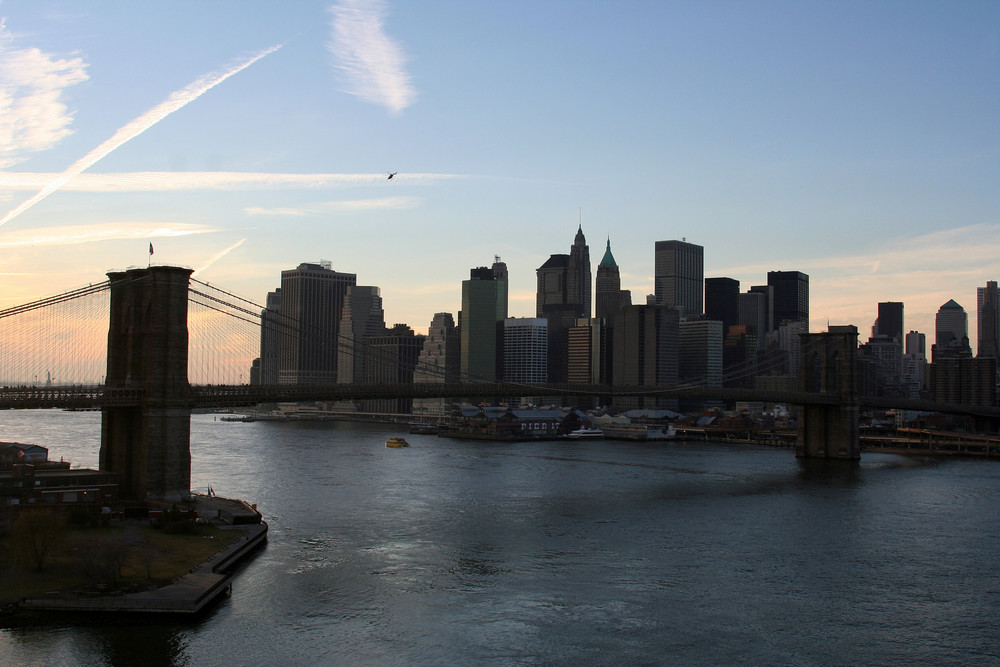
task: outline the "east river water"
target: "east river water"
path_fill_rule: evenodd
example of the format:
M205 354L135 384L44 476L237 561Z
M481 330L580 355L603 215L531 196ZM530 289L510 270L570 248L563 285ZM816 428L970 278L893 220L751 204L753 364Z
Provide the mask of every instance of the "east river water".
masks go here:
M865 454L860 464L802 464L790 450L705 444L592 442L491 443L406 434L391 426L336 423L232 423L197 414L192 419L192 486L256 503L270 525L269 544L238 571L231 595L196 623L178 623L131 618L120 626L84 621L0 632L0 665L503 665L684 664L827 665L1000 664L1000 461ZM97 467L100 413L6 411L0 414L0 440L38 443L76 464ZM391 435L406 435L410 449L386 449L382 443Z

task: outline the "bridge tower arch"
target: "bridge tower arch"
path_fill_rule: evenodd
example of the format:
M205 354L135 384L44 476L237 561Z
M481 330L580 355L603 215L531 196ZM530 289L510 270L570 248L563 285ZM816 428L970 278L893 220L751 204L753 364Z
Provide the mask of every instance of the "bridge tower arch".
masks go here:
M860 458L856 365L857 331L802 334L802 355L800 391L828 394L835 400L829 405L799 405L796 456L803 457L856 460Z
M191 269L171 266L154 266L107 273L110 280L110 321L108 335L106 394L117 398L102 408L101 446L99 460L100 469L117 473L120 497L129 500L160 500L174 503L190 494L190 409L188 377L188 292Z

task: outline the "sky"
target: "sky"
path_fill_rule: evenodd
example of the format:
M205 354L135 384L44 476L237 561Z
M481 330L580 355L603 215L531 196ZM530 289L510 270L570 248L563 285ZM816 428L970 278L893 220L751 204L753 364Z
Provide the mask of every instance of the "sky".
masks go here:
M904 327L933 337L934 313L951 298L966 308L975 350L976 288L1000 277L1000 2L787 2L530 0L271 2L0 0L0 309L104 280L106 271L161 262L195 268L196 277L262 304L284 269L322 260L381 290L387 325L402 322L423 333L435 313L461 310L461 282L498 256L509 266L510 316L534 317L535 271L553 253L568 253L579 225L587 236L594 273L608 241L635 304L653 291L654 242L679 238L704 246L705 276L739 279L742 291L765 283L768 270L800 270L810 275L810 331L824 331L828 324L856 324L866 341L880 301L904 301Z

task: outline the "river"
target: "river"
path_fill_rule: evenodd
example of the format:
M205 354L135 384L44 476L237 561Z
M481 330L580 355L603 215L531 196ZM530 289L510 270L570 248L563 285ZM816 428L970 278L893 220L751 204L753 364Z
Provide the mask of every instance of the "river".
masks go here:
M645 664L895 665L934 664L1000 665L1000 461L865 454L860 464L800 462L791 450L698 443L555 442L493 443L405 434L388 424L219 422L211 414L192 417L192 487L256 503L270 525L269 544L238 570L232 594L196 623L152 623L136 617L119 627L88 622L0 631L0 665L538 665ZM0 419L0 440L38 443L77 465L97 467L100 413L6 410ZM387 450L385 438L403 433L412 447Z

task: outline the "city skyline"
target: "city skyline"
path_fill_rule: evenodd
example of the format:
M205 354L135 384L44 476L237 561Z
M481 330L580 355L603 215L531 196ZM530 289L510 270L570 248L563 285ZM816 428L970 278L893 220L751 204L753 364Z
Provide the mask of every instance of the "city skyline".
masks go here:
M535 271L552 253L563 253L580 224L596 254L609 237L624 288L641 304L654 290L654 242L684 239L705 248L704 276L739 279L741 292L765 282L767 271L800 271L810 276L810 331L824 330L827 322L871 329L879 302L905 302L906 328L932 335L937 308L953 299L975 318L977 289L999 276L1000 178L1000 6L903 3L745 6L729 3L682 4L468 3L302 2L289 9L263 3L84 6L59 0L7 1L0 3L0 94L9 104L0 123L0 248L4 248L3 308L101 280L108 269L162 262L192 267L199 277L262 303L282 270L322 260L382 290L386 323L402 322L423 333L436 312L458 313L467 272L499 255L509 267L509 315L530 318L535 303Z

